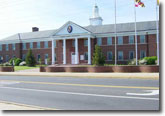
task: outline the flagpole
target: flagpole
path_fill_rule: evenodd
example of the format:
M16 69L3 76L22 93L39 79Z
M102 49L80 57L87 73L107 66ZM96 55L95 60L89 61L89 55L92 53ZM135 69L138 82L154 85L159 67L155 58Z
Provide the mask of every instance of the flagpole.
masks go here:
M135 21L135 45L136 57L136 65L138 65L138 52L137 48L138 50L137 45L137 31L136 27L137 29L136 20L136 8L135 3L136 5L135 0L134 1L134 9Z
M159 17L158 12L159 14L158 9L159 11L158 6L159 4L157 0L156 1L156 21L157 35L157 65L159 65L159 20L158 15Z
M116 0L115 1L115 65L117 65L117 32L116 19Z

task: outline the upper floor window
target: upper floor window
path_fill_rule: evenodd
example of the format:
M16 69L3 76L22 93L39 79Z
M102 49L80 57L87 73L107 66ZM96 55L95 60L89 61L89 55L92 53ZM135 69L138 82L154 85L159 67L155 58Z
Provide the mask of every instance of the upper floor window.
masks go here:
M122 45L123 43L123 37L121 36L119 37L118 38L118 45Z
M142 50L140 52L140 57L141 59L145 57L146 57L146 51Z
M88 46L88 40L86 38L84 41L84 46Z
M23 50L26 50L26 43L23 43Z
M107 60L109 60L109 61L113 60L113 56L111 51L107 53Z
M140 43L145 43L145 35L140 35Z
M15 44L12 44L12 50L15 50L16 48Z
M112 37L108 37L110 38L107 38L107 45L112 45Z
M39 50L40 46L40 42L37 42L37 47Z
M6 51L9 51L9 46L10 45L6 44Z
M102 38L97 38L97 45L101 46L102 44Z
M30 45L30 49L33 49L33 42L31 42Z
M44 43L44 47L47 48L48 48L48 41L45 41Z
M134 44L134 36L129 36L129 44Z
M118 54L118 60L121 61L123 60L123 51L119 51Z
M2 51L2 44L0 44L0 51Z

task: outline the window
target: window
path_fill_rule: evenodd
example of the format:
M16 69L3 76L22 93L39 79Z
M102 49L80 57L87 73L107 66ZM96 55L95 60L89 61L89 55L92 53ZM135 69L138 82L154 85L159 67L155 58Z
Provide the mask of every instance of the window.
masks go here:
M33 42L31 42L30 45L30 49L33 49Z
M0 44L0 51L2 51L2 44Z
M54 58L56 62L56 53L54 53Z
M12 58L15 58L16 56L14 54Z
M121 37L118 37L118 45L122 45L123 43L123 37L119 36Z
M85 52L84 56L85 60L88 60L88 52Z
M15 44L12 44L12 50L15 50L16 49Z
M118 60L121 61L123 60L123 51L119 51L118 54Z
M129 36L129 44L134 44L134 36Z
M75 40L72 40L72 47L75 47Z
M48 41L45 41L44 43L44 47L47 48L48 48Z
M40 42L37 42L37 47L39 50L40 46Z
M10 61L9 60L9 55L6 55L6 62Z
M54 48L56 48L56 41L54 41Z
M101 46L102 44L102 38L97 38L97 45Z
M84 41L84 46L88 46L88 40L86 38Z
M26 54L23 54L22 59L24 62L26 58Z
M134 59L134 51L129 51L129 58L130 60Z
M39 53L37 56L37 61L39 61L41 57Z
M140 43L145 43L145 35L140 35Z
M23 50L26 50L26 43L23 43Z
M107 38L107 45L112 45L112 37L108 37L110 38Z
M48 54L45 54L45 59L48 59Z
M146 57L146 51L142 50L140 52L140 57L141 59L145 57Z
M1 55L0 57L0 63L4 62L3 61L3 57Z
M6 45L6 51L10 50L9 49L9 45L7 43Z
M112 52L108 52L107 55L107 60L112 61L113 59L113 57Z

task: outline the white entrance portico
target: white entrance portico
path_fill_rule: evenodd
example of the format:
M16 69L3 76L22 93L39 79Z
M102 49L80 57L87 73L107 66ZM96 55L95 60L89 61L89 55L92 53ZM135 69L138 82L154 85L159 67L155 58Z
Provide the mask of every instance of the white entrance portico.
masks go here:
M91 38L95 38L94 37L91 32L90 32L82 27L74 23L69 21L68 23L67 23L58 30L56 32L52 37L52 64L55 64L55 57L54 59L55 55L54 44L55 42L54 41L58 40L62 40L63 42L63 64L67 64L67 53L66 55L67 48L66 44L67 40L72 39L76 40L75 41L75 50L74 57L76 57L72 60L75 60L71 63L74 64L79 64L79 45L78 45L80 37L81 38L88 39L88 63L90 66L91 62ZM72 55L71 56L72 58Z

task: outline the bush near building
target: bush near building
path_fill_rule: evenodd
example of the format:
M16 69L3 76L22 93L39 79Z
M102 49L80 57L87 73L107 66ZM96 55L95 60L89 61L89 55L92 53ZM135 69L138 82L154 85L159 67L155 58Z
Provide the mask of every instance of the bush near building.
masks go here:
M155 56L151 56L153 57L146 57L142 59L138 60L138 64L141 65L155 65L157 60L157 57ZM136 59L132 59L134 60L129 61L128 65L136 65Z
M19 66L19 64L23 61L19 58L13 58L11 59L10 59L9 63L11 64L9 65L15 66Z
M146 57L143 59L147 61L147 65L155 65L156 63L157 57L155 56L151 56L153 57Z
M26 57L25 62L26 60L26 65L30 67L34 67L36 65L36 61L34 55L33 56L32 51L33 50L29 49L27 54Z
M98 65L96 66L100 65L104 65L105 63L105 57L102 52L101 48L97 45L95 45L95 50L92 62L93 65Z

